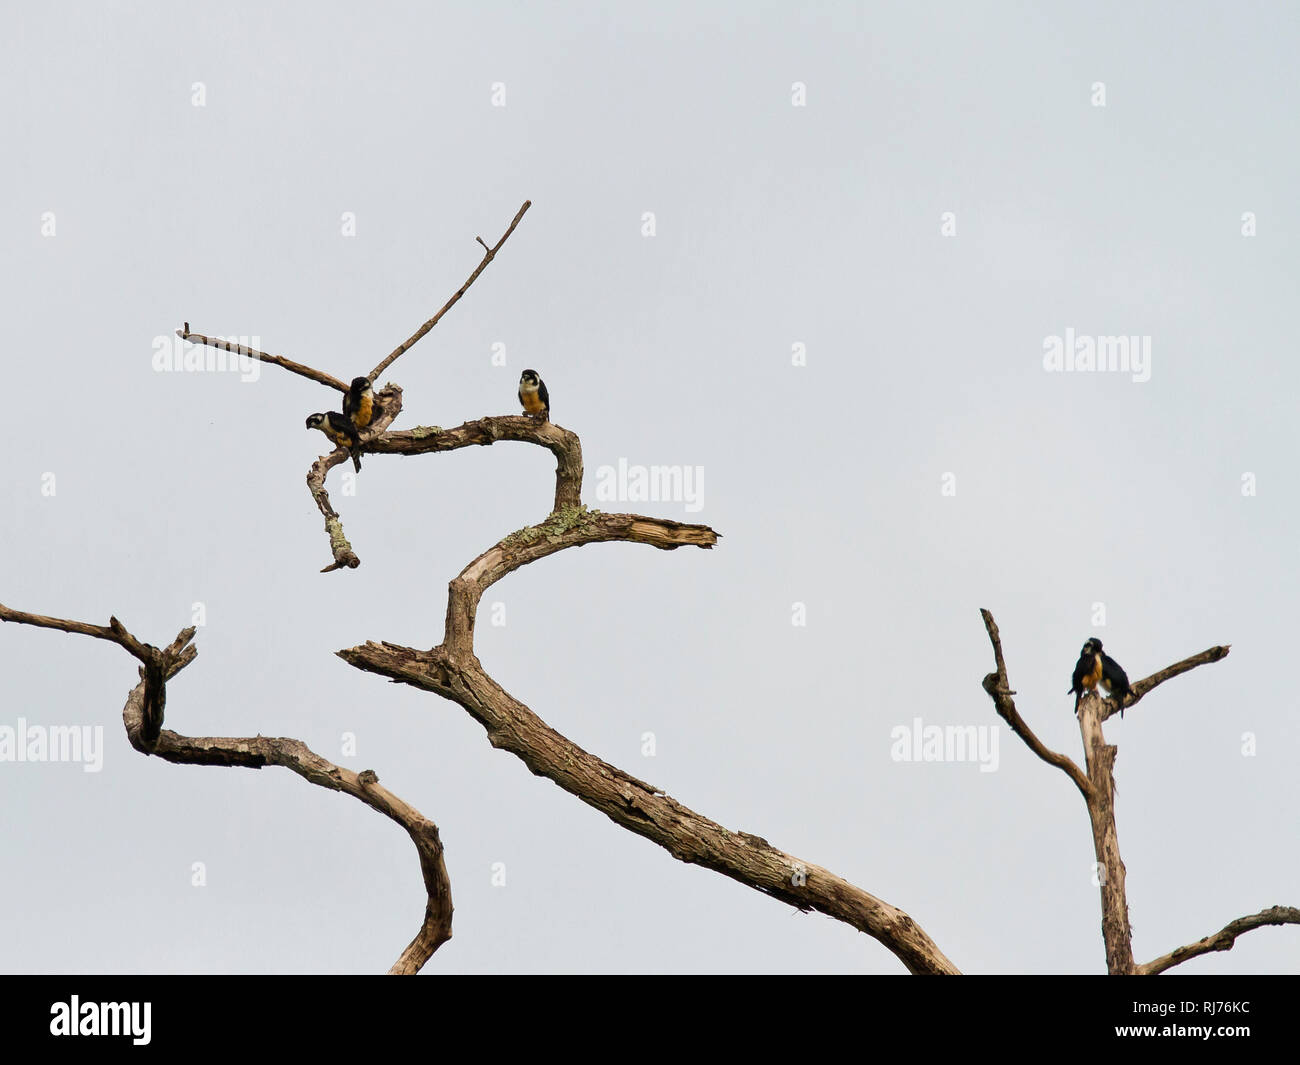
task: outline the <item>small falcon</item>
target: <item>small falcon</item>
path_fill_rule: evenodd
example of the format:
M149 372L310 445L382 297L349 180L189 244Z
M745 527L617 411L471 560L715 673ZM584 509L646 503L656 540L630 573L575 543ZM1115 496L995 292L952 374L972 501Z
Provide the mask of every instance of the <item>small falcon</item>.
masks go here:
M343 413L349 417L356 428L361 429L369 426L376 412L371 383L367 377L358 377L353 379L343 399Z
M333 443L348 450L357 472L361 470L360 455L360 440L356 429L350 419L335 411L324 413L315 413L306 418L306 427L310 429L319 429Z
M549 396L545 385L535 370L525 369L521 376L518 391L518 398L525 412L534 416L540 416L544 420L549 420Z
M1103 652L1101 641L1094 637L1085 642L1072 677L1072 686L1068 693L1076 695L1075 712L1077 716L1080 698L1085 691L1094 693L1099 683L1104 687L1109 697L1115 699L1123 717L1123 699L1131 690L1126 673L1115 661Z

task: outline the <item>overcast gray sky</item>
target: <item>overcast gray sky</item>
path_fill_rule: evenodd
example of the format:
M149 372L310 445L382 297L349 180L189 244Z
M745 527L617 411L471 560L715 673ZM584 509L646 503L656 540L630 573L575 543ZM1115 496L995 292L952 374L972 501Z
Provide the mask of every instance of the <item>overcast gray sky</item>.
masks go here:
M554 460L542 449L506 444L414 459L368 456L354 497L334 496L362 567L322 576L329 545L302 479L325 442L302 423L338 395L270 366L252 383L232 373L156 373L154 344L180 326L241 337L344 378L366 372L453 293L526 198L535 206L467 297L386 377L405 388L401 428L513 412L519 371L535 366L549 385L554 420L583 438L589 504L709 523L724 536L713 552L604 545L546 558L492 588L506 624L479 623L478 657L508 690L571 739L732 829L753 832L910 912L958 967L972 973L1105 971L1088 817L1072 785L999 727L997 764L895 761L894 728L1001 725L979 683L993 662L978 608L996 615L1021 711L1047 745L1083 759L1068 683L1082 640L1096 634L1134 680L1212 644L1232 643L1231 657L1168 683L1106 732L1119 749L1117 811L1137 957L1144 961L1273 904L1300 905L1300 728L1295 710L1296 478L1297 7L1290 4L440 4L25 4L3 6L0 284L7 297L8 459L0 469L1 601L14 608L104 623L114 613L143 640L166 644L202 604L198 659L169 688L167 726L193 735L285 734L380 780L440 825L453 886L456 926L426 972L902 972L870 938L674 860L495 750L460 707L351 669L332 652L375 638L425 648L440 640L447 582L479 551L550 509ZM424 900L414 848L395 824L287 773L169 766L130 750L119 717L137 666L119 647L50 631L2 627L3 726L103 725L103 767L0 762L0 967L11 972L375 972L387 968L417 929ZM702 467L704 504L596 501L596 471L619 464ZM1074 337L1135 336L1150 352L1148 381L1126 372L1047 371L1044 346ZM1300 928L1269 928L1180 972L1296 972Z

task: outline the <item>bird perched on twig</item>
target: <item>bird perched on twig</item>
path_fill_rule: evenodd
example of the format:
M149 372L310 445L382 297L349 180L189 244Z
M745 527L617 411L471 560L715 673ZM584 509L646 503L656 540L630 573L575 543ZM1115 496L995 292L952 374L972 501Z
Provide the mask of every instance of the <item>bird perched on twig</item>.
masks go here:
M315 413L306 418L306 427L310 429L318 429L333 443L348 450L357 472L361 470L360 455L360 440L356 429L351 419L335 411L324 413Z
M367 377L358 377L353 379L343 399L343 413L350 418L354 426L359 429L369 426L376 412L371 382Z
M1085 691L1094 693L1099 683L1106 689L1108 695L1116 701L1123 717L1123 699L1131 691L1128 678L1123 668L1103 651L1101 640L1095 637L1087 640L1083 646L1072 677L1072 686L1067 693L1076 695L1075 712L1077 716L1080 698Z
M535 370L525 369L521 375L518 391L518 398L525 412L534 416L539 416L544 420L549 420L549 396L546 386Z

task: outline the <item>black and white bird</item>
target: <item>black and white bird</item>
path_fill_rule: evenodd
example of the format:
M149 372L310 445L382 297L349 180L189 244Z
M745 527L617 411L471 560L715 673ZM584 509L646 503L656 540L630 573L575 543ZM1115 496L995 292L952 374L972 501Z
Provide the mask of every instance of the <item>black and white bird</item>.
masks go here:
M357 429L365 428L370 425L375 413L375 404L370 380L365 377L358 377L353 379L343 399L343 413L348 416Z
M1128 678L1123 668L1102 650L1102 641L1095 637L1087 640L1083 646L1072 677L1072 686L1067 693L1076 695L1075 712L1077 716L1080 700L1084 692L1095 692L1099 683L1104 687L1108 695L1115 700L1123 717L1123 699L1131 691Z
M360 457L360 441L357 431L350 418L338 412L331 411L326 413L314 413L306 418L306 427L310 429L318 429L333 443L348 450L357 472L361 470Z
M518 391L518 398L525 412L534 416L539 416L544 420L549 420L549 396L546 386L535 370L525 369L521 375Z

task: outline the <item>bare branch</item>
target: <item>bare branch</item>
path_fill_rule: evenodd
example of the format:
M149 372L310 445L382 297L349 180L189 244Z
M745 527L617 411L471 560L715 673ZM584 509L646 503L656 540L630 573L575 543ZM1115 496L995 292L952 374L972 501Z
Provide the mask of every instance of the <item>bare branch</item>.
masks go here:
M1117 747L1106 744L1101 725L1113 714L1133 704L1162 682L1207 662L1218 661L1228 654L1228 646L1214 647L1135 683L1126 698L1104 700L1094 693L1086 693L1077 701L1076 710L1084 748L1087 771L1085 777L1074 762L1043 747L1018 717L1009 687L998 629L989 611L981 610L994 650L997 673L985 676L983 686L993 699L999 713L1040 757L1066 770L1084 795L1092 830L1101 898L1103 936L1106 948L1108 973L1122 975L1147 971L1153 966L1167 967L1179 960L1160 959L1145 967L1134 964L1126 891L1126 869L1119 849L1114 806L1114 769ZM1226 946L1204 946L1209 940L1180 951L1201 953L1211 949L1227 949L1232 945L1229 937ZM1220 942L1230 927L1211 939ZM1235 929L1239 932L1255 924Z
M1210 648L1163 669L1131 685L1131 695L1125 698L1121 705L1119 699L1106 700L1102 718L1103 721L1125 709L1130 708L1153 689L1164 682L1201 665L1219 661L1228 655L1231 645L1222 645Z
M993 701L997 712L1006 722L1012 731L1041 759L1065 772L1076 785L1086 801L1092 798L1092 789L1087 776L1074 761L1067 756L1050 750L1037 737L1019 714L1013 697L1016 693L1010 689L998 628L990 612L984 608L980 610L993 648L997 672L986 675L981 684Z
M521 415L487 416L449 429L432 426L386 433L369 448L375 452L409 456L454 450L470 446L486 446L502 440L531 443L548 449L557 457L556 486L553 511L580 505L583 474L583 461L580 441L576 434L553 423Z
M531 206L531 201L525 201L501 238L493 247L489 248L481 237L475 239L485 248L485 253L481 261L465 282L434 316L423 324L414 334L395 349L370 372L369 380L373 383L393 361L408 350L432 329L446 312L459 300L492 260L496 254L515 229L526 212Z
M450 884L437 827L414 808L378 784L378 776L371 770L356 773L325 760L297 739L258 736L235 738L187 737L161 728L165 701L165 682L195 659L194 627L184 628L167 648L159 649L136 640L115 617L107 627L14 611L0 604L0 620L82 634L118 643L143 662L140 682L129 692L122 714L128 740L137 751L179 764L256 768L271 765L284 766L315 785L349 794L404 827L416 847L427 892L425 915L420 931L398 958L390 973L416 973L440 945L451 938L452 906Z
M340 447L328 454L320 457L309 469L306 480L311 494L324 519L325 529L329 537L333 562L320 571L327 572L343 568L355 568L361 564L344 533L341 518L334 510L325 487L325 480L330 468L350 459L347 448ZM375 410L369 426L360 431L362 453L374 450L374 444L400 413L402 408L402 389L398 385L390 384L374 396Z
M565 508L550 515L545 522L512 533L469 563L449 586L448 604L444 646L473 653L473 632L478 602L486 589L509 573L529 563L564 549L593 543L617 541L640 543L666 550L688 545L711 550L720 536L709 527L629 514L606 514L579 506Z
M187 342L209 346L254 358L261 362L279 366L289 371L345 393L348 385L323 372L281 356L272 355L243 345L189 331L187 322L185 328L175 333Z
M803 911L816 910L844 922L875 938L915 973L954 974L959 971L909 915L821 868L779 850L757 835L728 830L677 802L659 789L594 756L554 730L485 674L472 649L476 607L484 591L507 573L562 549L603 541L637 542L668 550L681 546L712 547L718 535L708 527L628 514L607 515L578 506L555 512L545 522L510 535L472 561L449 586L446 642L429 652L387 643L369 643L337 653L355 667L438 694L460 704L486 729L491 744L517 755L533 773L547 777L624 828L654 842L681 861L707 867ZM514 419L483 419L496 424Z
M108 627L12 610L0 604L0 620L86 635L118 644L140 661L142 734L146 743L155 741L161 727L165 702L165 680L189 663L197 652L189 643L195 633L192 627L183 631L169 648L161 651L151 645L142 643L129 633L116 617L110 617Z
M657 788L592 755L545 724L534 713L495 684L471 656L452 656L444 647L427 652L386 644L369 643L338 653L355 667L436 693L459 703L487 730L489 742L518 756L534 774L545 776L622 827L656 843L680 861L709 868L803 911L816 910L849 924L879 941L913 973L956 974L958 970L909 915L816 865L801 860L774 847L758 836L726 829L681 804Z
M1236 938L1248 931L1270 925L1300 924L1300 909L1293 907L1275 906L1256 914L1234 920L1219 931L1196 942L1179 948L1150 962L1137 966L1134 972L1138 975L1157 975L1178 964L1207 953L1230 950L1234 946Z
M259 769L267 765L287 768L312 784L350 795L403 827L416 847L427 894L425 914L420 930L389 971L395 974L412 974L418 972L440 945L451 938L452 906L450 883L437 826L417 810L379 784L377 775L370 769L357 773L322 758L297 739L259 736L230 738L186 737L164 729L152 754L172 763ZM130 695L123 713L129 735L134 735L133 722L137 688Z
M86 635L118 644L144 662L146 653L141 649L148 645L142 645L127 633L114 618L110 620L110 625L104 626L17 611L0 604L0 621L54 629L65 632Z

